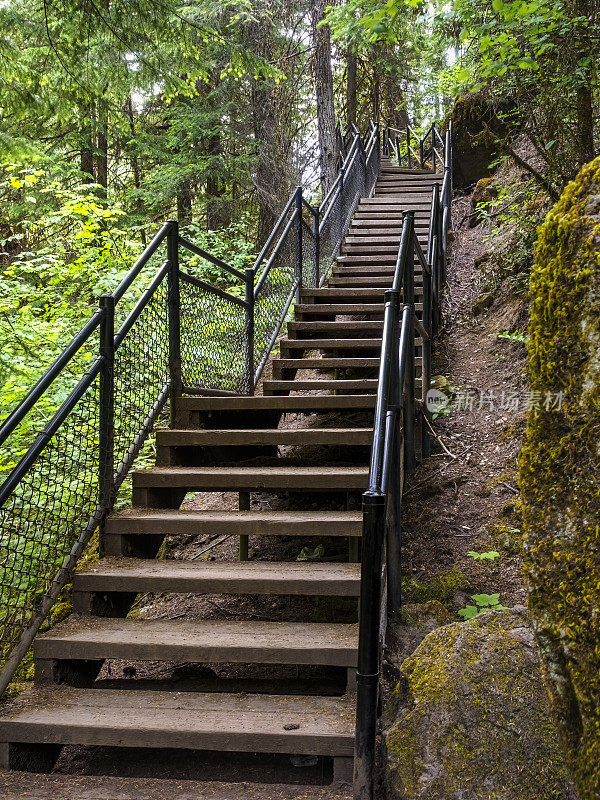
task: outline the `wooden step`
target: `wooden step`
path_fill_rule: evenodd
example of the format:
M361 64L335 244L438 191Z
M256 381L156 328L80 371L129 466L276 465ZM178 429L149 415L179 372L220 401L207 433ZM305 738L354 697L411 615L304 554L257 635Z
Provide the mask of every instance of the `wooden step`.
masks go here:
M254 491L271 490L316 491L365 489L368 481L368 469L364 467L320 467L304 466L284 467L280 466L260 467L178 467L156 468L132 472L133 490L142 488L159 489L183 488L189 491Z
M164 447L243 446L264 446L273 445L278 446L291 445L295 446L312 445L370 445L372 440L372 428L328 428L312 427L310 428L252 429L227 429L223 430L205 429L177 430L171 429L157 430L157 446ZM297 367L300 361L302 369L306 368L303 360L289 360ZM370 359L378 364L380 359ZM366 359L350 359L360 362Z
M395 193L394 195L389 197L383 196L364 198L360 201L360 207L365 208L375 207L380 208L393 208L402 202ZM412 187L409 185L404 185L407 199L424 201L428 198L430 203L432 198L433 185L425 188L419 187ZM439 185L441 190L441 183Z
M179 404L181 409L188 412L202 412L206 413L223 412L251 412L274 411L284 413L314 413L353 409L362 409L373 410L375 401L369 396L362 395L318 396L301 396L289 397L256 395L258 396L242 396L220 397L186 396L182 397ZM377 340L379 346L381 340Z
M324 531L330 536L360 537L362 533L362 515L360 511L200 511L174 510L153 510L142 508L134 508L108 516L105 527L106 535L165 535L172 534L185 536L194 535L200 538L208 536L215 537L226 535L275 536L309 537L322 536Z
M27 758L34 764L39 750L35 745L61 745L163 748L183 748L193 750L311 754L352 757L354 741L354 700L352 696L339 698L306 696L266 695L88 689L52 686L37 688L20 696L18 700L4 709L0 718L1 767L18 768ZM34 745L30 748L10 747L18 743Z
M354 302L362 300L366 302L383 301L384 293L384 289L343 289L332 287L327 287L323 288L306 288L301 290L301 299L317 298L317 302L329 301L341 303L342 302Z
M295 321L288 323L288 335L292 338L306 338L312 334L318 334L321 338L324 334L331 335L353 332L358 334L362 333L371 332L381 333L383 324L383 320L338 320L334 321Z
M266 394L285 391L334 391L342 393L368 392L373 393L377 392L378 379L337 380L335 379L319 379L311 380L296 379L294 380L265 380L263 384L263 392Z
M385 241L390 244L400 240L401 236L401 230L397 228L390 228L378 225L369 227L351 227L345 239L346 243L351 238L366 236L373 237L384 237ZM427 226L424 226L422 231L416 226L417 233L419 240L426 241L429 224L427 222Z
M280 350L282 355L294 350L342 350L369 349L381 350L381 337L377 338L356 338L328 338L294 339L280 339Z
M273 364L273 368L279 372L284 369L315 370L324 370L324 371L337 369L350 370L378 369L380 361L380 357L364 357L360 358L348 357L323 357L319 358L300 358L274 359ZM361 430L359 429L347 429L350 430Z
M360 254L375 255L398 255L399 246L393 244L389 245L371 245L360 243L349 245L344 242L341 248L341 253L344 255L356 255Z
M314 316L325 315L323 316L338 315L372 315L383 316L384 305L383 301L376 303L350 303L338 304L330 303L322 304L318 303L308 304L295 304L294 311L297 317Z
M360 564L345 563L247 561L243 562L163 560L121 558L105 558L74 574L73 582L74 600L84 594L99 593L165 593L283 595L358 596L360 585ZM76 608L82 609L82 603L76 603Z
M398 252L384 255L382 254L367 255L354 253L338 256L336 260L338 264L349 264L372 265L378 266L387 265L396 266Z
M376 220L366 219L361 219L353 220L350 226L349 231L360 229L380 228L389 231L397 231L401 232L402 228L402 223L393 218L387 218L383 216ZM415 228L429 228L429 220L424 215L415 218Z
M308 623L220 620L187 621L178 619L120 619L73 615L48 633L37 636L34 646L34 657L37 663L44 660L69 661L116 659L142 661L166 661L208 663L242 663L322 665L348 667L356 667L357 639L357 626L352 624Z
M354 276L332 277L328 283L333 287L347 287L351 288L360 287L380 287L384 289L392 289L393 275L391 272L389 275L371 276ZM415 286L422 282L422 277L419 282L419 277L415 275Z
M385 243L391 246L399 247L401 235L395 236L387 236L379 234L373 235L374 236L358 234L353 236L347 236L344 242L344 247L353 247L357 245L360 247L365 247L371 244ZM428 234L424 233L417 237L424 250L427 244Z

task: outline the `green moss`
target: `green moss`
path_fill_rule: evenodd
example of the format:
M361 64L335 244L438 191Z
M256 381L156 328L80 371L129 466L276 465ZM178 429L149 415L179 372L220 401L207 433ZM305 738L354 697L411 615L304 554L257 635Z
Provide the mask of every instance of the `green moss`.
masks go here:
M561 410L531 411L520 466L520 479L524 503L524 534L530 602L554 708L582 800L600 797L600 493L597 485L600 462L600 158L583 167L574 182L570 183L540 230L531 284L530 359L530 383L533 392L564 392Z
M402 665L402 679L393 698L393 719L384 717L384 737L391 792L386 795L395 800L457 800L464 797L510 800L565 800L568 779L556 741L555 731L548 717L546 696L537 668L535 652L524 618L511 612L498 612L433 630Z
M409 602L424 603L434 600L445 606L452 601L456 591L468 589L466 577L462 571L453 569L434 573L426 580L422 581L412 579L406 582L404 586Z

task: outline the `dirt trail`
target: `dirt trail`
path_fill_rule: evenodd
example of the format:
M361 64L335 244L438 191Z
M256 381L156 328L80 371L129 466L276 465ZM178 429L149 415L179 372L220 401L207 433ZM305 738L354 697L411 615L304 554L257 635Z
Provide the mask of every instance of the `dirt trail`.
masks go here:
M448 277L449 287L445 302L443 331L434 357L433 374L445 376L455 398L448 413L435 419L434 428L450 454L445 453L438 441L433 444L433 456L419 467L409 489L404 517L405 538L404 567L407 576L407 600L438 599L455 611L472 602L469 596L476 593L500 593L500 600L506 607L526 602L521 573L519 517L514 507L518 498L517 461L524 431L528 397L525 374L526 350L523 344L497 337L499 333L523 326L526 310L525 301L501 294L492 307L475 317L472 306L478 295L479 271L474 262L485 249L482 228L469 229L466 225L455 231ZM454 206L454 220L464 219L470 199L458 198ZM501 553L495 560L477 560L468 555L468 551Z

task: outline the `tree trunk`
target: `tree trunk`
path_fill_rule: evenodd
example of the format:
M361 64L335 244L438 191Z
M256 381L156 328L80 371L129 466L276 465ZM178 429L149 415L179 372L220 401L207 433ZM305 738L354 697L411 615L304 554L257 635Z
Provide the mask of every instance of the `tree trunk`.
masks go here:
M348 127L357 124L357 56L356 52L353 48L349 48L346 57L347 70L346 91L346 123Z
M319 139L321 186L324 195L336 179L339 153L335 131L335 121L330 31L328 26L318 25L324 18L325 0L312 0L311 12L312 22L312 31L314 52L313 59L313 69L317 107L318 129Z
M258 203L258 215L257 246L260 248L273 229L290 188L287 164L282 163L281 141L283 123L278 114L276 90L271 80L258 75L252 85L252 116L256 163L254 181ZM273 60L275 47L272 22L268 15L248 24L248 37L257 55L267 61Z
M185 225L192 222L192 191L191 182L188 180L184 180L179 184L177 195L177 212L178 220L181 225Z
M207 176L206 183L206 192L208 197L207 204L207 226L209 230L214 230L226 227L230 222L229 216L226 212L223 201L224 189L223 182L219 174L219 158L221 154L221 139L219 133L214 133L209 140L210 165Z
M579 155L579 160L581 165L586 164L594 158L594 124L593 97L591 83L587 85L580 85L577 90L577 120Z
M131 163L135 188L139 191L141 183L141 175L138 156L134 150L131 157ZM128 117L130 133L134 140L136 133L135 126L135 121L133 107L133 102L131 94L127 98L126 107ZM143 203L139 196L135 203L136 210L141 216L143 213ZM142 244L145 247L147 243L146 232L142 229L140 233Z
M106 103L101 100L99 110L96 155L96 182L103 188L99 193L106 197L108 182L108 109Z
M90 181L94 180L93 131L93 107L91 103L82 106L81 123L80 170L89 176Z

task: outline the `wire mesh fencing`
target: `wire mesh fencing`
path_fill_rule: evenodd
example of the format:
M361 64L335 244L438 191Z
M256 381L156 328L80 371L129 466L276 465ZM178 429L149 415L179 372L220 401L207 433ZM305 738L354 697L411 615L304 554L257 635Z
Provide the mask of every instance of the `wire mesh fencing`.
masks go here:
M2 662L30 622L63 562L68 556L80 533L97 510L99 491L98 433L99 429L99 378L96 377L53 436L33 466L29 469L0 510L0 641Z
M251 389L246 372L247 348L246 321L243 301L236 297L191 277L180 274L180 310L182 381L186 390L216 390L246 393Z

